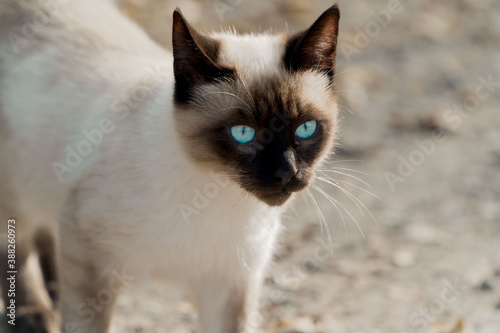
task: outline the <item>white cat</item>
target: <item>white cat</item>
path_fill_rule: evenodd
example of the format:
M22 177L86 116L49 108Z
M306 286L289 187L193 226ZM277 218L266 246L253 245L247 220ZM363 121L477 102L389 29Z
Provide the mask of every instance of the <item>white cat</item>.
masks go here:
M0 219L5 232L8 219L16 219L17 326L7 325L14 332L58 331L57 326L67 333L108 332L115 299L125 286L156 272L193 290L199 310L202 333L252 332L258 327L249 319L257 308L259 289L279 230L281 213L292 196L307 187L314 177L314 170L326 157L334 145L337 110L333 83L339 14L336 6L329 8L307 31L294 35L237 35L230 33L199 34L176 10L173 17L173 55L155 44L108 1L5 1L0 7ZM28 290L33 257L37 254L51 301ZM58 275L54 273L54 255L59 256ZM51 242L51 232L57 235L58 243ZM62 323L57 317L60 308Z

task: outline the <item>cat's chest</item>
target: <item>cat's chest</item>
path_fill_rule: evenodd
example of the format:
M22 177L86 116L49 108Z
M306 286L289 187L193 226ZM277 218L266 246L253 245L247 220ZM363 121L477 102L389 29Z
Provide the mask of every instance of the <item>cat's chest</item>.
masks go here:
M196 218L186 225L175 224L170 226L170 231L159 243L163 253L168 254L159 258L165 268L162 273L175 277L190 276L199 276L198 274L192 275L187 273L194 271L205 272L216 269L232 274L245 276L264 263L272 251L273 246L279 227L279 215L272 211L258 212L254 214L248 214L243 210L223 210L218 212L219 219L212 219L207 216Z
M137 249L131 254L126 250L120 260L132 266L134 271L159 271L162 275L191 276L190 272L217 267L224 271L230 271L243 274L250 269L259 265L270 254L279 226L281 210L275 208L271 208L255 200L249 200L247 196L240 195L242 191L229 187L210 197L195 190L171 186L164 190L157 184L158 193L152 186L146 198L140 198L139 202L147 202L147 205L135 206L131 214L111 217L108 223L112 225L113 235L120 235L120 242L128 248ZM109 242L110 238L104 234L100 236L103 242ZM123 208L130 207L131 202L124 202Z
M205 205L195 205L189 206L183 202L176 202L165 215L164 226L158 242L167 248L180 250L188 252L199 253L205 252L215 254L224 255L228 250L257 251L268 238L273 238L280 220L280 210L272 209L245 197L238 198L235 193L229 190L228 193L221 193L217 198L207 201Z

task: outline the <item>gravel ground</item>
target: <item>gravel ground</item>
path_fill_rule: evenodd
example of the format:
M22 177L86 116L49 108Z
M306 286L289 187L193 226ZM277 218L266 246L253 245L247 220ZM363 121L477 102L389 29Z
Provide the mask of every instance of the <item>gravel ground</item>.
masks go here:
M286 216L285 227L262 296L261 326L265 332L362 333L500 333L500 2L496 0L373 0L341 1L342 20L337 72L338 92L342 107L342 129L338 153L325 173L342 187L318 183L326 193L345 206L338 209L317 191L316 197L332 235L330 240L320 226L320 215L304 196ZM121 0L120 5L124 12L146 29L155 40L169 48L171 32L171 12L178 5L193 26L210 30L233 26L241 32L306 28L325 9L331 5L330 1L240 0L190 1ZM173 332L178 333L196 332L196 311L184 292L159 281L134 287L120 298L114 324L119 333Z

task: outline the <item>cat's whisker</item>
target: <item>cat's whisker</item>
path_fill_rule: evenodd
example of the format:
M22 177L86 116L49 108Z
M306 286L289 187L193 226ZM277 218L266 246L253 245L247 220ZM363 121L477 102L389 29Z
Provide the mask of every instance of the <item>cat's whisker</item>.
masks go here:
M362 91L354 90L336 90L336 92L350 92L362 94L375 99L378 99L378 97Z
M308 189L304 192L309 199L309 201L312 205L313 208L318 216L318 217L320 220L320 224L321 236L324 237L324 232L325 234L323 223L323 219L321 218L322 214L318 212L318 208L314 205L313 200L312 194L310 193L310 189Z
M340 61L339 63L337 63L331 68L327 71L326 70L325 75L329 75L332 73L333 73L332 78L336 78L336 77L348 72L359 69L360 68L353 68L347 69L337 73L336 72L337 69L341 63ZM327 85L327 89L329 89L333 88L335 84L333 79L329 81L331 82ZM320 64L318 61L317 66L321 65Z
M341 75L345 73L351 72L355 70L357 70L360 68L348 68L350 69L346 69L340 72L335 73L333 76L334 78Z
M293 212L294 212L300 223L304 224L305 226L305 224L301 217L300 218L300 214L295 210L297 209L293 208L295 207L291 205L289 206L292 211Z
M335 149L333 149L327 153L326 156L325 160L319 165L317 166L320 167L324 167L322 166L328 163L330 163L334 162L330 159L333 159L336 155Z
M348 111L349 113L353 114L355 113L348 108L342 105L337 103L337 106L344 109Z
M301 191L297 197L308 207L305 209L309 210L311 207L312 206L310 200L307 199L309 199L306 192L308 191L302 191L302 193ZM313 208L314 210L314 207Z
M324 236L324 232L326 232L328 242L333 245L333 243L331 233L329 227L323 214L316 201L311 193L309 189L308 190L307 188L306 193L309 197L310 198L312 203L315 208L317 213L320 220L321 231L323 238Z
M372 193L354 184L340 180L334 179L334 181L330 181L330 179L326 179L322 177L318 177L318 179L331 185L341 190L345 195L349 197L360 211L360 212L364 217L364 213L360 206L361 205L367 213L368 213L375 224L378 228L378 223L371 212L366 205L349 191L338 184L335 181L347 184L355 187L361 190L365 191L383 201L383 200L379 198Z
M245 89L245 91L247 94L247 95L252 101L254 104L254 97L249 88L248 87L248 86L245 79L243 78L241 78L240 81Z
M334 201L349 215L356 225L360 232L364 239L365 238L366 240L366 237L360 225L357 221L356 219L349 211L342 202L333 198L323 191L324 195Z
M247 102L242 99L242 98L235 94L228 92L218 91L220 92L211 92L204 95L205 96L211 94L219 94L231 96L236 98L242 102L248 109L244 109L249 112L250 112L251 116L253 113L252 108L249 106Z
M352 178L371 188L372 186L368 183L362 179L356 176L352 175L348 173L343 172L334 170L316 170L318 171L324 175L326 177L331 178L327 173L329 172L339 174L347 177Z
M374 175L350 168L340 167L334 167L331 169L338 170L342 170L349 171L360 174L367 176L369 176L373 177Z
M347 244L347 225L344 216L339 208L337 204L339 202L338 201L327 195L322 189L317 186L313 184L312 183L312 188L313 188L321 194L332 204L339 214L343 223L344 228L345 232L345 240Z
M237 244L236 247L236 249L238 260L242 268L249 272L251 272L251 269L243 258L242 259L240 248Z
M342 189L347 192L346 195L348 194L351 198L355 199L365 210L369 215L377 227L379 227L379 225L377 221L371 212L363 202L349 191L345 189ZM362 214L364 215L363 212ZM354 184L353 186L355 186Z
M341 60L336 62L336 66L334 67L338 67L348 58L345 57Z
M338 180L338 181L347 185L349 185L359 189L360 190L365 192L371 196L379 200L388 205L390 204L387 202L379 196L368 190L350 182L345 181L341 180Z
M245 201L244 199L246 194L244 190L242 190L238 196L238 197L231 207L231 209L226 215L224 219L224 224L229 223L233 223L239 210L240 210L243 205Z
M344 163L353 162L365 162L365 160L338 160L330 162L332 164Z
M329 182L325 179L321 177L318 177L318 179L329 184L331 184L340 190L352 201L359 211L364 218L364 212L358 202L357 203L358 199L354 197L351 193L343 188L339 185L333 185L334 182L332 183Z
M356 170L345 168L333 168L336 170L316 170L320 172L324 175L324 176L331 180L341 182L345 184L350 185L359 189L367 193L371 196L385 203L386 204L388 204L385 200L380 197L372 192L353 183L343 180L335 179L329 176L327 173L328 172L334 173L346 176L354 179L362 183L368 187L371 188L372 186L368 183L360 178L346 172L336 171L339 170L345 170L357 172L369 176L373 176L373 175L361 172Z

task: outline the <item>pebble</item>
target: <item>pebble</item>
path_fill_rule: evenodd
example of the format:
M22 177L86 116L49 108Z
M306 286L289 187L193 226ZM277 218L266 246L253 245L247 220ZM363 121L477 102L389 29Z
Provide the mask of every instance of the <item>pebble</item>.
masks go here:
M393 254L392 261L392 262L396 267L403 268L407 268L414 265L416 260L416 257L414 252L409 250L398 250L397 252Z
M301 317L282 318L277 324L273 331L275 333L317 333L316 325L311 317L303 316L299 316Z
M478 287L479 290L484 291L489 291L493 290L493 287L490 282L487 281L483 281Z

